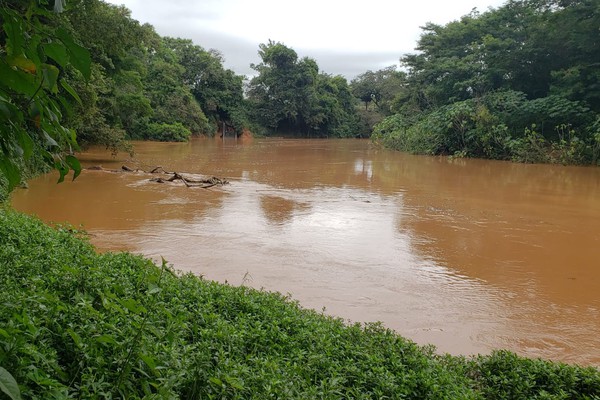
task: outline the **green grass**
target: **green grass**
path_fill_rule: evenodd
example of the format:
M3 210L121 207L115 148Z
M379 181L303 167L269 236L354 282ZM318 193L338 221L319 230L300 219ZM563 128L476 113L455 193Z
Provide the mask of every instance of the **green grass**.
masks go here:
M57 398L240 399L563 399L600 399L600 372L596 369L525 359L504 351L471 359L435 355L432 348L422 348L379 325L348 325L343 322L300 307L297 303L279 294L219 284L190 275L176 274L165 265L157 266L141 257L125 253L99 255L80 233L67 228L50 228L37 220L7 209L0 209L0 399L17 398L12 381L17 381L22 398L41 399Z

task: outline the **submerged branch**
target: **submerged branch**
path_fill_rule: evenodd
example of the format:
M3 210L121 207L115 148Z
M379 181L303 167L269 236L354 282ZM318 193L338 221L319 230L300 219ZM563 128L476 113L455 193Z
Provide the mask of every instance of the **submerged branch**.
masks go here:
M106 169L100 166L94 166L86 168L89 170L97 170L117 173L120 172L138 172L150 174L156 174L171 175L167 178L160 177L156 178L151 178L150 181L160 183L165 183L169 182L182 181L186 187L197 187L207 189L217 185L225 185L229 183L226 179L222 178L214 177L203 179L196 179L184 176L177 172L168 172L161 166L157 166L148 171L146 171L139 169L134 169L125 165L123 165L120 170L112 169Z

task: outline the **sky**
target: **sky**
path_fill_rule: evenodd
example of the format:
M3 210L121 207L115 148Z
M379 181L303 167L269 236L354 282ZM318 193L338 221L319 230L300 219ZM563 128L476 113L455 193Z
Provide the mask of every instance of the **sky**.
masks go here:
M350 80L368 70L374 71L393 65L399 66L399 58L405 54L413 52L421 33L420 27L430 22L442 25L466 15L474 8L481 12L501 6L505 0L336 0L140 0L106 0L110 3L124 5L132 11L132 17L142 23L151 23L160 35L192 39L194 43L206 49L217 49L225 58L224 66L241 75L251 76L256 74L249 65L261 63L258 54L259 44L273 40L282 43L296 51L301 58L307 56L316 60L321 72L344 76Z

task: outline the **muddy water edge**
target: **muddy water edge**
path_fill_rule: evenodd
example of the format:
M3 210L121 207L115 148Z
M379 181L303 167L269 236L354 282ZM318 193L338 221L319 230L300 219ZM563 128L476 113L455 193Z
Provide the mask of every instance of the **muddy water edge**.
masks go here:
M274 139L234 140L193 139L189 144L135 142L135 157L123 154L113 157L101 147L79 154L82 165L118 169L123 165L148 171L156 165L194 177L212 175L229 179L229 185L207 189L185 187L182 183L155 183L147 173L85 170L76 181L57 185L55 173L30 180L28 189L16 190L11 199L14 208L52 222L65 222L85 228L100 251L126 250L168 260L176 269L190 271L209 279L287 293L304 305L354 322L379 321L420 344L433 343L441 351L456 354L487 353L496 348L507 348L525 356L600 366L600 168L513 164L507 162L415 156L379 149L362 140L304 140Z

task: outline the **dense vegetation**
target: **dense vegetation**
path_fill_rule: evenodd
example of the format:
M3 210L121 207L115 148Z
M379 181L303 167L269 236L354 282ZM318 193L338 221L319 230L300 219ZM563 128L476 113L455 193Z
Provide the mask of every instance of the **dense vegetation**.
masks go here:
M598 370L522 358L504 351L471 359L436 355L431 348L421 348L379 325L346 325L341 321L302 308L296 303L278 294L219 284L190 275L178 275L166 266L156 266L148 260L129 254L97 254L80 232L64 227L53 229L30 217L1 208L0 217L0 399L20 397L35 399L60 398L291 398L305 399L316 398L497 399L600 399L600 374Z
M0 96L0 200L31 171L36 172L49 166L60 170L60 181L71 168L78 174L80 169L77 159L64 151L76 148L76 133L63 124L63 115L71 109L70 101L81 103L81 99L61 71L70 68L73 74L79 74L84 79L90 76L90 56L88 51L74 41L66 29L47 22L54 14L32 2L26 9L22 3L0 1Z
M387 111L394 113L375 127L374 137L390 147L422 154L443 154L534 162L553 162L571 164L595 164L600 163L600 13L596 0L510 0L502 7L482 13L476 11L444 26L427 24L417 46L418 53L405 56L401 60L408 71L402 88L396 91Z
M261 44L259 53L263 62L252 66L259 74L250 81L249 97L256 121L276 132L288 134L318 137L357 137L359 127L354 105L354 100L345 78L319 73L319 68L315 60L307 57L298 60L297 52L281 43L271 41L267 44Z

